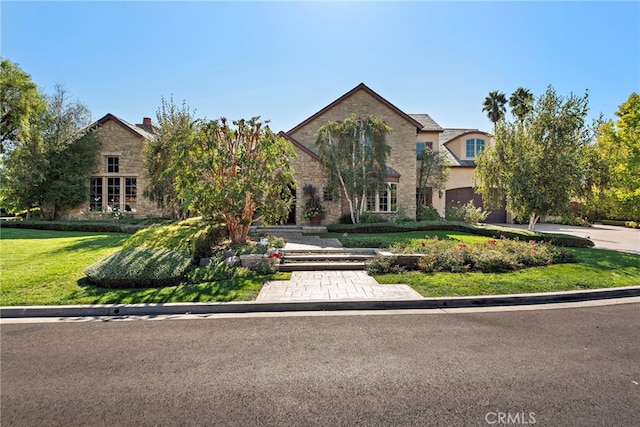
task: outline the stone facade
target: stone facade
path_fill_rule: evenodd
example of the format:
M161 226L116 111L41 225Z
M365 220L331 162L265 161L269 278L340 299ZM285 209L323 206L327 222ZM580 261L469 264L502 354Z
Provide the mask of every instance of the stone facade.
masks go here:
M90 200L83 205L65 212L63 216L76 219L93 219L114 215L119 212L124 215L139 217L156 217L162 215L162 211L157 208L156 204L143 196L143 191L148 184L143 161L143 153L144 145L148 139L153 138L153 134L135 125L126 122L113 115L109 114L92 125L101 144L96 162L96 167L92 173L92 182L87 184L87 190L90 194Z
M396 178L398 211L384 213L376 212L377 216L397 216L400 212L409 218L415 218L416 212L417 171L418 167L417 152L419 146L445 152L450 159L451 173L445 189L433 192L431 203L443 217L445 213L447 191L465 189L472 190L475 165L475 156L467 156L466 143L468 139L480 139L488 147L491 142L490 135L477 129L442 129L428 114L406 114L363 84L361 84L289 131L281 134L292 142L298 155L295 164L297 171L295 176L297 189L296 200L296 224L305 224L301 211L305 200L301 190L305 184L312 184L323 190L326 180L316 150L315 142L319 128L330 121L340 121L353 114L362 117L370 114L381 118L392 129L387 135L387 142L392 149L386 164L401 176ZM328 211L323 223L336 223L341 215L350 212L346 199L342 196L341 201L325 201L324 205Z
M298 224L304 224L301 214L304 198L301 187L309 183L323 190L326 180L319 161L315 155L316 150L315 143L318 129L329 121L340 121L353 114L363 117L370 114L382 119L392 130L386 135L387 143L393 148L386 164L401 174L397 183L397 203L403 213L410 218L415 218L416 210L415 188L416 182L416 164L415 151L416 137L419 124L374 93L364 85L360 85L337 101L286 133L290 137L303 147L294 145L298 155L296 179L297 191L296 219ZM349 211L343 196L340 201L323 202L328 211L323 223L336 222L341 215ZM396 211L388 214L397 215Z

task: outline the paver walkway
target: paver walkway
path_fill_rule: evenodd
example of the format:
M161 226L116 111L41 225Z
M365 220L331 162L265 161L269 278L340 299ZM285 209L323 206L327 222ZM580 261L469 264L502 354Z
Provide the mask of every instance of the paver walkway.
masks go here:
M423 297L407 285L380 285L364 271L302 271L292 273L291 280L266 282L256 300L258 302L273 302L323 300L405 300L422 299Z

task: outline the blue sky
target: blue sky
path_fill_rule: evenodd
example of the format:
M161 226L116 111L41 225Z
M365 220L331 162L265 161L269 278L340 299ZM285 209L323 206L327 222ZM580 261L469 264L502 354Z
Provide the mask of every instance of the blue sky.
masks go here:
M109 112L136 124L146 115L154 118L162 96L186 101L199 117L236 119L260 115L277 131L289 129L362 82L407 113L429 113L442 127L466 127L490 130L491 124L480 108L489 91L499 89L508 95L521 85L539 96L550 83L561 94L589 92L591 118L603 113L609 119L632 92L640 92L640 2L163 2L17 2L1 1L1 55L19 64L46 93L58 82L89 107L95 120Z

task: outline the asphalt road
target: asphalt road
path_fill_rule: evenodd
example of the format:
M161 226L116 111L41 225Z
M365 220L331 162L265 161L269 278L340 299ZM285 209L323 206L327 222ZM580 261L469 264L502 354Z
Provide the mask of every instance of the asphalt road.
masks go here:
M442 314L345 315L320 317L258 317L191 320L122 321L70 323L4 324L1 329L1 425L8 426L281 425L382 425L480 425L605 426L640 425L640 303L554 310Z

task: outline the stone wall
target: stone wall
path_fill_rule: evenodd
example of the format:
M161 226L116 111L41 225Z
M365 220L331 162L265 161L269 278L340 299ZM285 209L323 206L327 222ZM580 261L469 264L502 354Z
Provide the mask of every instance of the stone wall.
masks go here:
M417 129L403 117L363 89L355 92L341 102L303 126L290 134L303 145L315 152L317 151L315 144L317 130L329 121L340 121L353 114L363 117L370 114L381 118L392 129L387 135L387 143L393 148L386 164L401 174L400 180L398 184L398 205L408 218L415 218L416 208L415 192L416 184L416 162L415 149ZM312 167L306 171L307 164L301 163L296 176L299 187L299 194L305 182L317 183L324 187L324 179L319 163L317 168ZM341 207L339 202L324 203L329 210L329 215L325 218L324 223L335 222L343 212L349 212ZM299 196L297 211L301 211L301 207L304 199ZM310 156L302 153L298 149L299 157Z
M162 211L156 207L156 204L143 196L143 192L148 184L143 161L143 151L145 140L113 120L108 120L96 130L96 134L101 143L98 153L95 168L91 176L103 177L103 187L107 186L106 177L131 177L136 178L137 190L137 204L135 213L122 211L126 215L131 215L137 217L162 216ZM89 212L89 201L82 205L63 213L63 217L78 219L95 219L110 214L106 212ZM119 172L115 173L107 172L107 157L119 157Z

